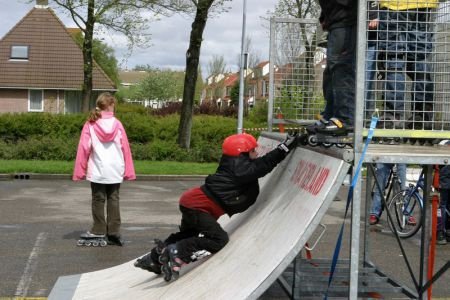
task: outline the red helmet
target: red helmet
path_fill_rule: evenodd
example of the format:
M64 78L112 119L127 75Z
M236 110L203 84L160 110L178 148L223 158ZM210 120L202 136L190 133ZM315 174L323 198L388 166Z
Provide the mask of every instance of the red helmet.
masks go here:
M249 134L244 133L240 134L235 134L227 137L224 141L222 146L222 150L224 155L233 156L238 156L242 153L250 152L253 149L257 147L257 142L255 138Z

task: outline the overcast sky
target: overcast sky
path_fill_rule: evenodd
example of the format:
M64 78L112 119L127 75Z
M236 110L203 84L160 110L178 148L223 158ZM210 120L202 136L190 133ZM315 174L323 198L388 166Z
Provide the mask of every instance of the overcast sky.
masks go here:
M150 31L152 38L150 47L145 49L134 49L130 57L126 56L125 46L120 38L105 39L105 42L115 49L116 56L121 68L131 69L138 64L161 68L184 69L185 65L185 53L188 47L192 18L187 16L176 15L171 17L152 23ZM235 0L227 3L231 10L213 18L209 18L205 30L201 53L202 73L206 75L206 66L214 55L223 55L227 63L227 67L233 71L237 70L241 46L242 30L243 0ZM269 22L260 18L267 17L267 10L273 10L278 0L247 0L246 23L246 33L252 40L252 48L258 53L262 60L267 60L269 56ZM2 6L0 13L0 37L2 37L22 18L34 7L34 3L27 4L25 0L10 1L2 0ZM69 18L57 11L57 15L67 27L75 27Z

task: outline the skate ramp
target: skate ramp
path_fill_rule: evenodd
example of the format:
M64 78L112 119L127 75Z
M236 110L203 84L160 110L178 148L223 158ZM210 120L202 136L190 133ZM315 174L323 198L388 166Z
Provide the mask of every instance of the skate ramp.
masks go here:
M73 299L256 299L278 278L302 248L316 228L333 200L350 166L343 160L302 148L296 148L272 173L261 179L261 193L255 205L245 212L229 218L223 217L219 220L230 235L230 241L222 250L209 258L183 268L179 280L167 284L161 277L133 267L134 260L115 267L89 273L60 277L53 288L48 299L52 300ZM266 152L276 146L280 141L267 137L261 137L258 141L261 151Z

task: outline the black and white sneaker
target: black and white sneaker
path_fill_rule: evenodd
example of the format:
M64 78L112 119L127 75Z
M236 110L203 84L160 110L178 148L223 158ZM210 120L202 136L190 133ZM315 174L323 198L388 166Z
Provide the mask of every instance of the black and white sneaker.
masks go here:
M168 282L169 281L178 279L180 270L182 265L187 264L178 257L178 250L175 244L170 244L165 248L160 256L159 260L162 265L161 269L164 274L164 280Z
M135 267L152 272L158 275L162 273L161 270L161 266L162 266L157 259L158 259L158 255L156 254L155 247L151 252L136 260L134 264Z
M342 136L346 135L350 132L353 131L353 127L347 125L340 121L339 119L335 118L331 118L328 122L327 124L322 124L324 125L317 128L317 133L328 135L337 136Z
M329 121L321 117L320 116L319 120L315 121L313 124L307 125L305 129L310 134L315 134L319 128L323 128L325 126L329 123Z
M121 236L113 235L107 235L107 241L108 245L124 246L124 241L119 237Z

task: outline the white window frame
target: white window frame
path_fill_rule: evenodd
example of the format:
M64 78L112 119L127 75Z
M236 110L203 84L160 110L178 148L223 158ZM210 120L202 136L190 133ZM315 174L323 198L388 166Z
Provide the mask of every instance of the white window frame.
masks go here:
M231 93L231 89L232 87L231 86L227 86L225 92L225 96L228 97L229 97Z
M29 46L27 45L12 45L11 48L10 56L10 60L28 61L29 59ZM24 48L26 49L26 56L13 56L13 52L14 48ZM16 49L18 50L20 49Z
M269 96L268 95L268 85L269 87L268 81L267 83L264 79L262 82L262 95L260 96L265 97Z
M44 90L40 89L29 89L28 92L28 111L31 112L43 112L44 110ZM39 109L32 109L31 106L31 92L33 91L40 91L41 93L41 108Z

